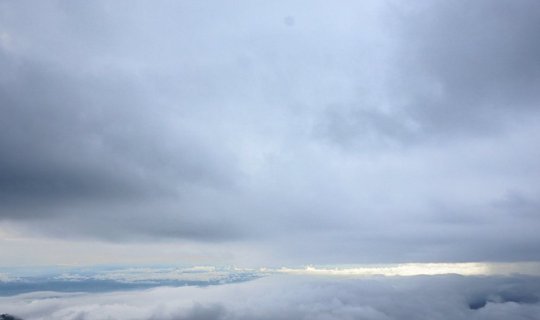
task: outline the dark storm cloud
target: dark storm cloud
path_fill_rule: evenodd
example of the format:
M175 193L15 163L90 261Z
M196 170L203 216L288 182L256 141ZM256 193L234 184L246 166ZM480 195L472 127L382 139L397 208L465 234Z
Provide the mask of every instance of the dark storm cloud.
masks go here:
M325 2L236 2L230 5L194 2L112 2L54 1L38 3L0 1L0 218L28 230L62 237L79 236L118 240L175 238L218 241L243 238L242 244L282 261L333 263L388 261L540 260L537 210L540 152L538 148L539 123L540 47L535 37L540 21L539 5L532 1L445 1L416 3L343 1L331 5Z
M197 183L213 185L227 184L227 174L224 170L226 165L219 159L213 147L205 147L205 143L188 130L176 130L175 134L169 133L172 129L156 102L143 94L144 88L122 74L104 74L99 77L73 75L24 59L10 62L17 65L16 70L4 73L4 80L0 96L2 108L0 143L2 154L0 161L1 179L0 190L4 203L42 201L47 202L94 199L101 201L118 198L132 198L175 193L170 189L181 189L183 183ZM226 171L235 171L230 163ZM9 215L9 211L3 209L2 214Z
M139 166L145 168L153 167L153 171L163 171L190 181L204 179L206 172L211 171L211 165L206 166L205 152L211 153L190 140L189 132L179 138L187 141L177 140L173 142L165 140L168 132L165 123L153 122L152 118L159 118L159 112L145 114L140 109L141 104L152 105L148 98L140 95L138 91L143 89L132 84L126 79L120 79L116 82L104 75L104 79L93 78L83 80L38 69L25 72L26 66L22 66L17 76L21 78L2 94L5 116L2 120L5 166L23 166L30 162L27 169L21 170L21 182L25 181L25 171L31 171L27 176L32 176L32 170L39 172L39 168L31 168L32 165L54 166L54 162L66 165L58 171L65 170L69 173L56 175L52 169L50 180L54 181L54 175L60 181L69 180L71 175L77 181L76 171L78 165L92 172L92 167L96 165L95 171L102 171L103 177L94 177L105 180L101 187L106 187L107 179L113 180L124 171L132 170L132 166ZM65 187L79 189L76 183L66 182ZM105 157L118 158L118 163L106 161ZM40 181L47 182L49 178L40 179L38 175L37 187ZM70 162L76 168L69 174ZM55 187L53 183L48 191L54 192ZM111 190L102 190L105 194ZM211 176L219 176L218 172ZM80 179L82 183L88 179ZM49 173L45 167L45 174ZM75 193L79 190L70 190Z
M139 76L135 70L124 68L113 62L96 62L110 54L122 59L112 48L106 49L117 36L115 30L122 29L106 18L105 7L97 3L93 6L74 3L46 3L39 8L29 4L30 11L25 10L25 4L2 3L2 51L0 57L2 68L0 95L1 116L0 121L0 198L2 202L0 216L11 219L39 219L58 216L60 220L46 221L50 229L62 234L67 224L78 227L72 234L85 234L92 229L108 239L137 235L179 236L214 239L233 233L232 228L213 227L203 222L205 214L182 204L193 188L234 188L232 178L236 171L230 152L211 141L210 128L203 128L185 119L182 107L172 111L157 97L152 96L155 82ZM96 33L95 15L105 22L106 29ZM141 218L153 214L164 216L158 223ZM11 44L24 43L15 50ZM190 214L198 217L184 222ZM211 108L204 111L212 114ZM158 201L168 203L156 205Z

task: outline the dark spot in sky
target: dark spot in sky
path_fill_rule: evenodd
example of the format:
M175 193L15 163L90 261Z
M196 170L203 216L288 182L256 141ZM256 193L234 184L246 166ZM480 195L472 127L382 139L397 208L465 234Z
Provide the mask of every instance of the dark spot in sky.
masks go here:
M501 303L512 302L522 304L535 304L540 300L539 297L532 293L521 293L513 291L504 291L497 294L476 298L468 302L468 305L471 310L477 310L485 307L488 302L493 303Z
M7 314L1 314L0 316L0 320L21 320L20 318Z
M291 27L295 25L295 18L292 16L286 16L284 19L284 21L285 25Z
M468 304L468 305L471 310L477 310L482 308L485 307L485 306L487 302L485 299L481 299L479 300L470 301Z

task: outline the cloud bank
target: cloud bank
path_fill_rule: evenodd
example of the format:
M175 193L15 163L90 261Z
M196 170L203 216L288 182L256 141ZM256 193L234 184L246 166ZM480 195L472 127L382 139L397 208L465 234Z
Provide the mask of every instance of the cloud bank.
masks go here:
M194 287L168 288L164 287L150 290L99 294L79 294L35 293L0 299L0 308L28 320L37 319L136 319L278 319L490 319L537 319L540 309L540 279L532 277L485 277L433 276L394 278L377 277L359 280L343 280L286 276L265 278L245 283L198 288Z

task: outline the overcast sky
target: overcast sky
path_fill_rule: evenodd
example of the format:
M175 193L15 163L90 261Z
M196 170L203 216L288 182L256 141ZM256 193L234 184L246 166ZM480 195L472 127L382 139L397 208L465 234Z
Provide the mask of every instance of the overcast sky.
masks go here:
M6 261L21 264L68 263L161 262L169 261L260 264L504 261L540 261L540 2L535 0L412 1L0 1L0 246Z

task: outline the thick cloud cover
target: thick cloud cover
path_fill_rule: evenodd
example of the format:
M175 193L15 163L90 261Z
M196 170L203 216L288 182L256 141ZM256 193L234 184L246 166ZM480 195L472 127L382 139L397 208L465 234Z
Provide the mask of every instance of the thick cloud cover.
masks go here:
M48 319L66 320L71 319L131 319L135 320L200 319L337 319L453 319L539 319L540 309L540 280L536 278L508 277L498 278L488 277L434 276L395 278L333 279L294 277L289 276L265 278L245 283L205 287L158 288L144 291L118 292L102 294L83 294L35 293L11 297L0 298L0 308L27 320Z
M139 241L172 239L219 244L224 247L242 246L277 260L319 263L426 261L510 261L539 259L540 159L539 139L540 45L536 39L540 24L540 4L536 1L336 1L209 2L189 1L0 1L0 218L4 223L49 237Z

